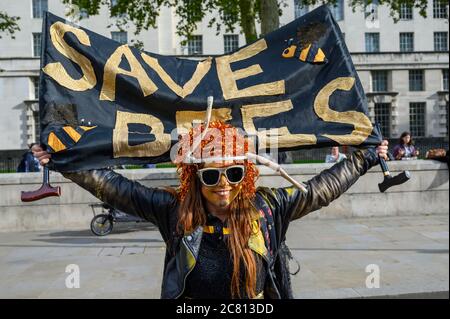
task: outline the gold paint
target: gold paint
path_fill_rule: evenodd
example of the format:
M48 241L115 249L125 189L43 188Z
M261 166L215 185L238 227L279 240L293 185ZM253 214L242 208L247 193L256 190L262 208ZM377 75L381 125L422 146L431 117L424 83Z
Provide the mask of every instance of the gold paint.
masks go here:
M201 119L205 118L206 114L206 111L176 111L176 124L178 130L185 129L188 131L192 128L192 123L194 120ZM211 116L211 121L221 121L226 122L232 120L231 109L229 108L218 108L216 109L212 109Z
M196 261L195 257L191 251L186 245L184 241L181 241L180 250L180 252L181 256L185 256L186 258L186 265L188 269L187 270L188 272L192 270L195 267Z
M79 127L85 131L88 131L97 127L98 126L81 126Z
M203 226L203 231L206 233L212 234L216 232L215 231L214 226L206 225L207 226ZM223 227L222 229L222 233L225 235L229 235L231 232L230 228L226 227Z
M167 73L160 65L157 59L149 56L142 52L141 56L146 63L156 72L167 86L175 93L182 98L184 98L192 93L197 86L206 74L210 70L212 61L210 57L205 60L198 63L195 71L190 80L185 83L182 87L177 84Z
M254 297L251 299L264 299L264 291L262 291L259 293Z
M217 72L220 84L223 92L223 96L225 100L237 98L256 96L263 96L283 94L285 93L285 84L284 80L269 83L265 83L256 85L239 90L236 83L237 80L261 73L262 71L261 67L257 64L251 66L240 70L232 71L230 64L239 61L250 58L256 55L267 48L267 45L264 39L262 39L230 55L226 55L216 58Z
M282 57L287 58L292 58L294 56L295 52L295 51L297 47L296 45L291 45L290 47L285 49L283 52Z
M373 128L370 120L364 113L356 111L337 112L331 109L329 105L329 98L337 89L349 91L353 87L355 80L353 77L340 77L331 81L321 89L321 90L317 95L314 102L314 109L317 115L323 120L329 122L351 124L355 127L351 134L341 135L322 134L324 136L333 140L343 145L358 145L364 142L371 133Z
M63 130L71 137L74 142L78 142L81 137L81 136L75 129L70 126L66 126L62 128L64 129Z
M248 241L248 245L250 249L251 249L257 253L262 256L266 256L268 252L265 243L263 235L259 226L259 223L257 219L252 221L252 233Z
M114 52L108 59L105 65L104 72L103 85L100 94L100 100L115 101L116 81L117 74L121 74L136 78L143 92L144 97L151 95L158 89L154 83L149 77L140 63L134 55L129 47L125 44L117 48ZM130 72L119 67L123 56L126 58L130 66Z
M278 147L282 148L303 145L313 145L317 143L317 139L315 135L311 134L291 134L286 126L275 129L271 129L261 132L257 132L254 124L253 119L257 117L267 117L291 110L293 107L291 100L286 100L284 101L269 103L246 105L242 106L241 111L242 115L243 127L248 134L257 134L260 140L262 145L265 145L266 139L270 139L274 138L278 140Z
M115 127L113 131L113 150L114 158L121 157L149 157L162 155L170 149L171 143L171 139L170 134L164 133L164 126L161 120L149 114L140 114L117 111ZM128 127L129 123L144 124L151 127L151 132L155 137L154 141L132 146L128 142L128 136L129 132Z
M319 48L317 53L314 59L314 62L324 62L325 60L325 55L322 49Z
M58 137L52 132L51 131L48 137L48 145L56 152L58 152L66 149L66 147Z
M306 61L307 59L308 53L310 49L311 45L310 43L306 48L302 49L300 55L299 59L302 61Z
M70 60L78 65L81 69L82 75L80 79L75 79L70 76L60 62L48 63L42 70L59 84L62 86L74 91L83 91L91 89L96 85L97 81L93 67L89 59L84 56L68 45L64 39L64 35L67 31L73 33L82 45L91 46L88 35L82 30L60 22L56 22L50 26L50 35L52 43L57 51Z

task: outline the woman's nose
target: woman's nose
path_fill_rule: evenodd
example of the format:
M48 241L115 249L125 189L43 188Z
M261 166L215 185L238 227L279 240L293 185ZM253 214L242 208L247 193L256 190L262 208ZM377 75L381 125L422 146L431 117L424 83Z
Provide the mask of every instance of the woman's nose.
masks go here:
M221 174L220 180L218 185L221 186L226 186L228 183L228 181L224 174Z

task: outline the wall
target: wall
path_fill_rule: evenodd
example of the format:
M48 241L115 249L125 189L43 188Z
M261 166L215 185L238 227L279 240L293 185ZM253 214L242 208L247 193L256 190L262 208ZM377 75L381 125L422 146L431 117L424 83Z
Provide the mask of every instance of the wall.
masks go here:
M389 164L391 172L394 176L404 169L411 171L412 178L409 182L392 188L385 193L380 193L378 189L378 183L382 181L382 174L379 167L373 168L343 195L327 207L311 214L304 218L342 218L376 216L423 215L430 214L449 214L449 178L447 165L433 161L418 160L405 162L393 162ZM36 202L24 203L20 202L20 192L38 189L41 183L42 177L39 173L15 173L11 174L0 174L0 231L17 231L51 229L88 229L93 214L88 204L98 202L93 196L76 185L65 179L58 173L51 173L52 185L60 185L62 189L62 196L58 198L47 198ZM177 175L174 169L121 170L128 178L135 179L148 186L177 186ZM287 172L299 180L305 181L331 165L329 164L319 164L299 165L294 164L285 166ZM264 167L261 171L260 185L274 187L289 186L288 182Z

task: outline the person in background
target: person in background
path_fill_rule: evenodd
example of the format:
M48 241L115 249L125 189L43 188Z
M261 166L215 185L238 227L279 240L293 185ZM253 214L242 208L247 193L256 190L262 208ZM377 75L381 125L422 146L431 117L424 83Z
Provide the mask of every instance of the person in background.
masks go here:
M38 147L39 149L39 144L35 143L33 143L29 145L29 150L23 154L23 156L19 165L17 169L17 172L39 172L41 169L41 167L38 159L34 157L33 152L35 152Z
M419 154L419 151L415 148L413 144L414 144L410 133L406 131L401 134L399 141L399 144L394 147L393 150L393 155L396 161L397 160L401 160L416 159Z
M339 147L337 146L335 146L331 148L331 154L326 155L325 163L337 163L347 158L345 154L339 152Z

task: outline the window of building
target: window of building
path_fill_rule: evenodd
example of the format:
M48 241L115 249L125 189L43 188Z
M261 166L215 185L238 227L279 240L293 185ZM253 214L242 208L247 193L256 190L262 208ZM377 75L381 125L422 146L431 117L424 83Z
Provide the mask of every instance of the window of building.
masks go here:
M294 9L295 17L296 19L300 17L309 12L309 8L307 5L303 5L303 1L301 0L294 0Z
M335 4L331 4L330 3L329 8L335 20L338 21L344 20L344 1L342 0L337 0Z
M380 50L380 38L379 33L366 33L365 36L365 42L366 52L379 52Z
M422 70L409 70L409 90L412 91L424 91L424 71Z
M43 15L44 11L48 11L48 0L33 0L32 3L32 10L33 18L43 18Z
M33 94L32 99L39 99L39 77L32 77L31 80L32 86L32 90Z
M224 35L224 53L227 53L232 52L238 49L239 47L239 35L235 35L233 34L231 35Z
M449 89L449 69L443 69L442 72L442 86L443 90L448 91Z
M448 49L448 43L447 39L448 37L448 33L446 32L434 32L434 50L437 51L447 51Z
M33 33L33 57L40 57L41 53L41 33Z
M439 0L433 0L433 18L440 19L447 19L448 17L448 3L447 1Z
M188 39L188 54L191 55L199 55L203 54L203 44L202 35L193 35L189 41Z
M371 71L372 79L372 91L375 92L387 92L388 90L388 71L382 70L378 71Z
M414 49L414 33L408 33L400 33L400 51L403 52L412 52Z
M410 121L410 131L413 137L421 137L425 136L425 131L426 103L422 102L417 102L413 103L410 103L410 115L409 113Z
M375 122L380 124L380 126L381 132L384 138L388 138L391 137L391 104L389 103L375 103L374 108L375 118Z
M115 31L117 32L111 32L111 36L112 40L116 41L122 44L127 44L128 42L127 32L119 31Z
M401 5L400 3L400 14L399 16L400 20L412 20L413 18L413 8L408 6L406 3L402 3Z

